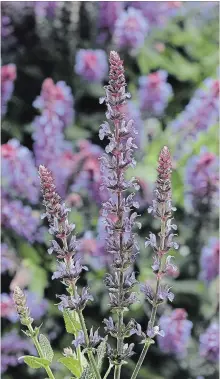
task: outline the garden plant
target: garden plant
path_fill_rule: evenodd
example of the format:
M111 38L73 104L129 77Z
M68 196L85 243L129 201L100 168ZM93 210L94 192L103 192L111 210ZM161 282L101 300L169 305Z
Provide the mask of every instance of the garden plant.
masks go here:
M217 379L219 356L218 289L219 271L218 206L219 182L218 138L219 106L218 49L218 2L138 2L78 1L22 2L2 1L1 7L2 66L1 71L1 110L2 132L1 161L1 217L2 223L1 268L2 279L1 310L2 325L1 370L3 379L25 378L46 379Z

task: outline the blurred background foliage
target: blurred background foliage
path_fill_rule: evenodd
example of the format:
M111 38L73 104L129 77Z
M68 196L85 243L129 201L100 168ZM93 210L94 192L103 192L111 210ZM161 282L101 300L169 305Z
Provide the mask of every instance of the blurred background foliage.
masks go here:
M39 219L42 209L38 188L37 201L32 201L15 186L15 175L29 185L37 174L35 167L39 159L34 144L45 136L40 131L38 123L42 108L32 104L39 95L43 98L42 85L46 78L52 78L55 84L50 84L51 88L59 81L63 81L70 87L73 97L72 107L75 112L71 122L62 131L62 138L69 142L67 150L69 155L60 160L48 151L51 162L51 171L57 164L56 181L62 184L61 172L67 172L62 194L72 209L70 218L76 225L77 234L82 243L79 253L90 269L83 279L88 282L95 299L94 303L86 309L87 325L99 326L108 313L108 297L103 285L103 278L110 262L105 253L104 232L100 215L100 209L103 199L98 190L100 183L99 158L105 146L98 136L99 126L105 118L105 107L99 103L99 97L104 95L103 87L107 82L107 56L112 49L118 50L125 63L127 84L132 96L132 108L128 110L128 117L134 118L140 136L138 140L137 167L128 174L139 178L141 186L139 196L142 228L139 234L141 252L135 269L140 281L154 280L152 269L152 250L144 248L144 241L149 232L157 231L158 225L147 211L152 199L158 154L163 145L169 146L173 156L173 175L172 180L174 204L177 208L175 217L178 228L179 252L172 252L180 272L167 281L172 286L175 297L173 304L164 306L160 313L169 313L172 308L184 308L193 324L192 334L186 356L180 359L174 354L167 354L160 349L157 344L152 347L140 373L140 379L214 379L218 377L216 361L209 358L209 340L206 354L200 355L200 335L218 319L218 258L219 251L218 232L218 198L217 194L218 170L218 36L219 32L218 11L219 2L76 2L72 1L56 2L15 2L3 1L1 5L2 67L13 64L16 69L16 79L2 75L2 102L6 100L7 111L2 113L2 298L2 362L3 378L44 378L44 373L37 373L21 364L17 365L17 357L27 350L31 352L31 346L26 346L11 303L10 292L17 283L30 294L30 307L38 323L44 322L42 328L48 335L56 352L71 344L71 336L65 334L62 317L56 306L56 294L62 294L62 284L50 279L55 266L55 258L47 254L50 237L46 230L46 222ZM137 321L146 327L150 309L141 298L140 304L134 306L127 317L135 317ZM9 153L10 139L16 139L15 149L20 149L18 142L30 151L13 158ZM129 378L141 347L137 345L137 353L124 369L123 379ZM58 363L54 368L57 378L71 378ZM49 137L55 150L59 138L53 125ZM31 222L30 215L37 218L37 227L33 227L32 238L28 233ZM97 48L104 53L96 60L92 55ZM82 50L92 49L89 56L84 57L78 53ZM34 169L30 172L22 167L28 164ZM132 8L132 20L126 24L129 13ZM165 77L159 77L160 69L166 73ZM140 78L148 78L148 82L141 84ZM20 201L11 208L7 205L12 202ZM19 160L8 165L10 159ZM67 92L65 99L72 99ZM55 113L60 105L55 104ZM37 128L39 133L34 138ZM13 92L10 85L14 83Z

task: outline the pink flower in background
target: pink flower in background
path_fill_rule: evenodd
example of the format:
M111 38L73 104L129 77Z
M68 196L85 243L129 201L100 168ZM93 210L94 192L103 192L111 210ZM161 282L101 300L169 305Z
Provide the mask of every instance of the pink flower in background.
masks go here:
M121 49L124 48L128 48L137 49L143 46L146 37L148 33L148 24L143 15L142 12L137 9L132 8L128 8L128 10L121 13L115 24L114 34L113 37L117 47Z
M16 78L17 73L16 72L16 66L13 64L9 64L1 67L1 115L2 117L6 114L7 110L7 106L8 102L11 98L14 88L14 82Z
M12 297L6 293L2 293L1 296L1 317L4 318L8 319L10 322L14 323L18 320L18 316L14 305Z
M146 117L156 116L158 117L162 115L169 101L173 94L171 85L167 81L167 72L163 70L159 70L146 76L141 76L139 79L139 98L141 111L146 115Z
M107 56L104 50L99 49L95 50L89 49L81 49L77 51L76 55L75 72L84 79L88 81L95 82L101 82L106 76L108 68Z
M212 322L208 328L206 330L200 337L200 355L209 361L218 363L219 357L219 336L220 338L219 330L219 326L217 322Z
M31 203L36 204L39 198L39 183L38 179L37 170L35 166L33 155L31 151L26 147L21 145L17 139L11 139L5 144L1 146L2 177L2 185L3 191L7 192L7 195L14 197L20 197L28 199Z
M27 291L25 291L25 294L27 298L27 306L29 307L31 316L32 317L36 320L38 320L42 318L46 312L48 308L48 301L45 299L40 299L35 293ZM17 322L19 317L18 316L14 303L13 298L11 294L3 293L1 295L1 317L4 318L8 319L9 321L13 323Z
M201 279L205 281L207 285L208 284L219 275L219 258L220 242L218 238L216 237L211 237L208 242L208 243L202 250L200 260L201 271L200 275Z
M184 357L186 355L189 342L191 334L191 330L193 325L191 321L187 320L187 314L185 310L180 308L176 308L170 315L162 315L159 321L160 327L165 333L165 337L157 337L160 349L165 353L171 354L175 355L180 358Z
M64 129L69 126L70 126L74 118L74 100L70 88L65 83L61 81L56 84L49 78L43 82L41 93L36 99L33 104L33 106L41 111L41 115L35 118L33 123L34 133L33 131L34 147L34 151L37 165L44 164L53 172L59 193L65 195L66 183L70 174L70 162L72 158L72 144L64 139Z
M131 3L132 7L136 8L142 11L142 12L144 16L151 28L154 27L160 28L165 26L169 22L172 17L176 16L181 8L182 6L182 2L180 1L156 1L158 2L150 1L132 1Z
M219 176L218 175L218 158L214 153L208 152L206 148L202 148L200 154L196 156L192 156L188 161L186 166L185 181L185 198L186 206L190 209L197 208L202 205L209 206L209 207L213 205L217 199L218 195Z
M42 114L48 113L49 120L52 116L55 120L56 116L62 124L61 128L65 128L73 123L74 117L74 99L71 92L71 88L63 81L59 81L55 84L51 78L46 78L43 83L40 96L37 97L33 103L34 107L42 112Z

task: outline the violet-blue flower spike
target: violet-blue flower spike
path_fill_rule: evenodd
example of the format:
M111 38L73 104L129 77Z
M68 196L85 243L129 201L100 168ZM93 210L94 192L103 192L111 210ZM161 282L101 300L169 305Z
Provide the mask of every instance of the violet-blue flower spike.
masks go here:
M57 307L62 311L66 309L73 310L77 312L82 330L79 334L84 336L83 340L88 349L88 356L90 365L94 375L95 379L101 379L93 354L90 348L90 341L82 311L85 307L88 301L92 301L93 299L89 292L88 288L84 287L83 286L81 294L78 293L76 284L82 271L87 269L86 267L81 265L80 260L75 259L77 244L76 238L72 233L75 228L75 224L70 224L68 220L68 214L71 210L66 207L57 193L52 174L47 168L41 165L39 168L39 173L41 184L41 189L44 199L43 204L47 210L43 216L43 217L47 217L49 224L49 233L55 236L56 240L52 240L51 247L48 251L49 255L54 251L57 255L58 260L57 269L53 274L52 279L60 279L68 288L69 295L62 294L58 296L61 300ZM77 347L82 342L82 338L77 340Z
M100 100L105 101L107 108L106 116L109 122L105 122L101 125L99 135L101 140L107 137L109 143L106 147L106 155L101 157L101 168L103 175L103 188L107 187L110 194L109 200L103 204L103 215L107 233L107 252L113 256L112 271L106 278L105 283L109 291L110 303L111 310L117 313L118 321L115 326L115 330L114 335L117 340L117 349L113 350L109 347L109 357L112 363L115 367L115 379L120 378L121 367L126 358L132 354L132 346L127 347L123 342L128 333L127 328L123 320L124 312L128 310L129 305L137 301L135 293L130 292L136 282L134 275L130 273L136 256L138 252L138 248L133 230L134 226L140 227L140 223L137 222L137 213L132 210L139 207L134 198L134 193L127 196L123 194L128 188L139 189L136 179L126 180L125 173L128 167L135 167L135 161L133 157L133 153L136 148L133 137L136 132L133 125L133 120L126 121L125 114L126 99L131 97L126 91L126 86L123 63L117 52L111 51L109 60L110 64L109 83L105 88L106 96ZM106 324L106 329L112 336L112 327L108 321Z
M168 147L164 146L160 153L158 163L158 173L155 191L155 199L153 200L153 204L148 210L148 212L153 214L154 217L160 220L161 228L157 236L151 232L145 244L146 247L151 246L154 252L152 269L156 276L156 286L155 291L148 282L141 286L141 290L144 294L146 299L152 306L151 314L147 329L145 343L141 354L132 376L131 379L136 379L147 352L151 344L154 343L154 339L156 335L165 336L164 330L160 330L159 325L155 325L157 309L159 305L168 300L172 302L174 298L174 294L170 291L170 287L161 284L161 279L165 274L169 275L171 265L170 261L172 256L165 258L165 254L171 249L178 249L178 244L172 238L176 235L172 232L177 230L177 226L171 222L172 220L172 213L175 209L172 205L171 176L172 170L171 156ZM176 268L172 263L172 268Z

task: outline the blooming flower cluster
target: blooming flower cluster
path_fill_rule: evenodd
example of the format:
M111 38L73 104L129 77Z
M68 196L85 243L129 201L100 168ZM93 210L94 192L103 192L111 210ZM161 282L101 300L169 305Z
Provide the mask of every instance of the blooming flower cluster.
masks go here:
M5 144L1 146L2 177L2 185L3 191L12 197L20 197L28 199L32 203L37 203L39 196L39 184L37 178L37 170L34 163L34 159L32 154L30 150L26 147L21 145L17 139L11 139Z
M130 3L133 7L138 9L141 10L144 16L151 28L154 27L160 28L164 27L171 18L177 15L182 5L180 1L159 1L155 3L152 1L137 1Z
M130 7L127 11L123 11L120 15L115 24L114 33L114 37L113 37L117 47L121 49L124 48L131 48L135 50L143 46L146 36L148 32L148 24L143 15L142 12L137 9Z
M158 335L158 341L160 349L165 353L172 354L179 358L183 358L186 354L189 341L191 334L191 330L193 325L191 321L187 320L187 314L185 310L180 308L181 309L176 309L170 314L161 316L159 321L161 328L164 330L166 338L162 338Z
M170 125L171 129L178 131L180 130L183 131L185 135L195 136L201 131L206 131L210 127L214 125L218 122L218 105L219 95L220 81L216 79L208 78L203 82L202 88L197 89L194 95L185 109Z
M1 117L2 117L6 114L8 101L11 99L12 93L14 89L14 82L16 78L16 66L13 64L7 64L9 65L2 66L1 69Z
M43 216L48 218L50 227L49 232L59 240L61 244L59 244L56 240L52 240L52 244L48 252L50 255L54 251L57 255L58 260L57 263L57 269L54 273L52 279L61 279L68 287L72 283L76 283L81 272L87 268L81 265L80 260L74 260L74 256L76 252L77 242L75 236L70 236L72 232L75 228L75 224L69 224L68 219L68 214L70 209L66 208L65 203L61 203L61 199L56 192L56 189L51 172L43 166L39 166L39 173L41 181L41 186L44 199L44 204L46 208L46 212ZM87 301L91 299L87 289L85 288L82 295L80 297L77 293L70 298L64 295L62 296L61 301L60 308L69 308L69 301L76 305L71 305L71 309L78 308L78 307L83 309Z
M212 322L208 328L206 330L200 337L200 355L209 361L218 363L219 357L219 336L220 338L219 331L219 326L217 322Z
M115 51L110 52L110 62L109 85L105 87L106 97L100 101L105 101L107 106L106 116L109 121L102 124L100 128L99 135L102 141L106 136L110 142L105 149L107 154L101 157L101 169L103 173L103 183L101 188L108 188L111 197L103 204L103 215L107 233L106 244L107 253L113 255L112 272L106 276L105 282L109 292L111 309L118 312L118 322L116 326L117 330L114 336L119 340L116 352L109 347L109 356L111 361L117 362L117 365L121 366L126 358L132 355L133 344L126 346L123 341L130 329L129 325L125 326L123 319L123 315L125 311L130 305L136 301L136 296L134 292L130 292L136 283L134 272L128 273L128 268L132 267L138 252L138 247L133 230L135 225L140 227L140 223L137 222L137 213L132 211L133 208L138 208L138 203L134 201L134 193L124 197L123 194L128 188L138 189L139 187L135 178L128 180L125 179L126 168L135 166L135 161L133 157L133 152L137 147L134 143L134 138L132 137L136 132L133 125L133 120L126 121L124 113L124 105L130 96L126 91L126 86L123 63L119 56ZM111 333L107 322L106 330Z
M19 200L10 200L3 196L2 203L2 225L15 231L17 234L31 242L35 241L38 237L37 233L40 223L40 218L38 212L33 211L31 207L25 205Z
M198 156L193 156L188 160L186 168L185 177L185 201L187 208L199 210L203 206L210 208L214 203L217 198L218 194L218 185L219 181L218 170L218 160L217 156L213 153L209 152L204 148L202 148Z
M160 70L145 76L141 76L139 79L139 95L140 107L142 111L148 117L154 116L159 117L162 115L173 93L171 85L167 81L167 71Z
M41 184L41 188L44 200L43 203L46 209L45 217L47 217L49 224L49 230L50 234L54 235L55 239L51 241L51 246L48 252L50 254L54 252L57 254L57 269L53 274L52 279L59 279L67 287L68 295L57 295L61 300L57 307L62 311L65 310L73 310L77 312L82 330L80 330L76 339L72 342L76 348L82 344L88 349L88 358L96 378L101 379L100 375L95 362L94 356L91 349L97 345L101 339L97 332L90 331L90 335L88 334L82 312L89 301L93 301L93 297L90 293L88 287L83 287L81 293L79 294L76 284L83 270L87 270L87 267L82 265L80 259L76 257L77 247L78 243L75 236L72 233L75 228L75 224L70 224L68 220L68 214L70 210L65 205L56 191L53 178L51 173L48 169L41 165L39 168L39 173Z
M107 57L105 51L100 49L95 50L89 49L82 49L78 50L76 55L75 72L83 78L88 81L93 82L101 82L105 77L107 73L108 68Z
M123 9L123 2L117 1L100 1L98 5L99 5L99 27L102 28L107 28L111 30L113 29L116 21L121 13Z
M48 301L45 299L40 300L35 293L34 293L27 291L25 295L27 299L27 304L30 310L31 316L36 320L40 320L44 315L48 309ZM18 321L18 315L16 310L14 306L14 302L11 293L10 295L6 293L2 293L1 296L1 302L0 300L1 308L1 317L4 318L8 319L10 322L14 323Z
M203 280L208 284L219 275L219 260L220 242L218 238L216 237L211 237L208 242L207 246L203 247L201 254L200 262L201 270L200 276L202 280Z
M155 198L153 201L153 205L148 208L148 212L153 214L154 217L160 220L161 228L157 238L155 234L151 233L145 244L146 247L150 245L155 253L152 268L156 276L156 287L155 292L148 281L141 286L141 290L144 294L146 299L152 306L152 310L147 330L147 336L152 339L157 335L164 336L164 330L159 331L159 326L154 326L157 307L163 302L168 300L172 302L174 298L174 294L170 290L170 286L161 284L161 278L165 275L169 275L171 270L175 272L177 269L175 265L171 262L172 256L168 255L164 261L164 255L171 249L178 249L178 244L173 239L175 235L173 231L177 230L177 226L172 223L172 214L175 209L172 205L171 175L172 169L171 156L168 148L164 146L159 155L158 168L158 174L155 191Z
M34 147L34 151L37 165L42 163L47 165L53 172L56 181L59 186L59 190L64 192L66 187L66 181L70 173L69 162L72 158L72 147L68 142L64 140L64 128L70 125L73 121L74 113L73 109L74 101L69 87L62 81L56 84L49 78L44 81L42 86L41 95L34 101L33 105L41 111L41 115L36 117L33 123L34 133L33 131Z
M12 331L5 334L4 335L1 340L1 373L3 373L7 370L9 366L15 367L16 366L20 363L22 363L22 360L17 359L24 355L24 353L34 354L36 353L35 349L31 343L27 340L19 336L16 330L12 330Z

